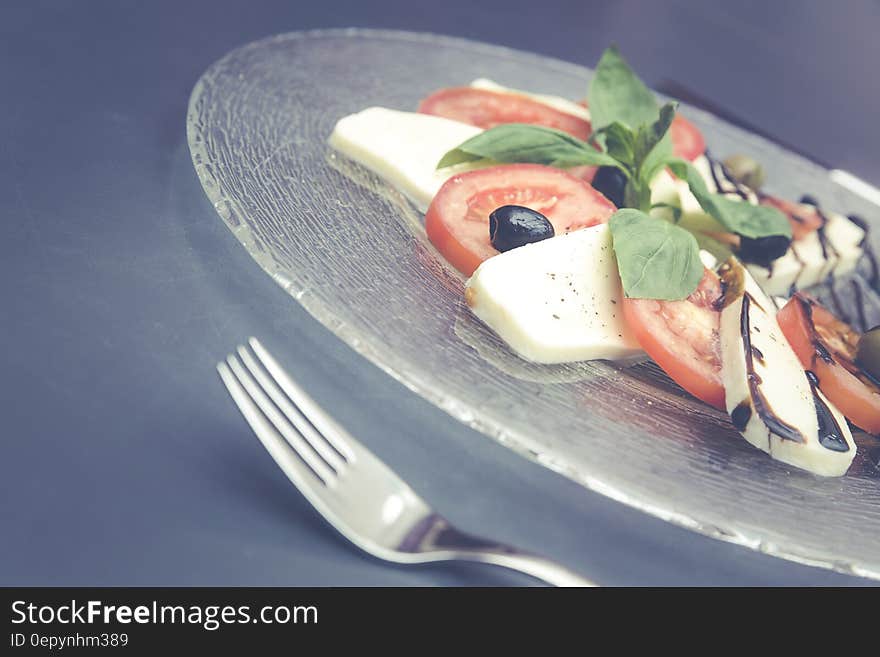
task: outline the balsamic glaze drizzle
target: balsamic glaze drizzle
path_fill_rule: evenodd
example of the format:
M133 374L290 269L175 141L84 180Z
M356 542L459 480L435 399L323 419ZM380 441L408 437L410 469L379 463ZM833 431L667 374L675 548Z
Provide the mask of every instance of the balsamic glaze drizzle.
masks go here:
M840 253L828 237L826 232L828 217L819 206L818 200L809 195L804 195L798 200L801 204L813 206L821 221L821 226L816 230L824 261L831 264L827 275L829 294L837 316L847 323L852 323L852 316L847 313L835 288L834 270L840 259ZM706 151L706 157L709 163L709 170L716 190L723 194L735 193L745 200L750 200L750 190L734 178L723 162L715 159ZM849 215L849 219L863 230L865 234L859 245L870 262L871 272L869 283L873 290L880 293L880 265L868 239L868 227L865 221L856 215ZM791 244L791 252L799 267L798 271L788 291L789 298L799 289L799 282L807 265L796 248L794 240ZM864 302L862 291L853 280L854 291L856 290L856 306L862 331L866 330ZM789 215L797 222L805 223L806 219L795 212ZM773 261L767 264L768 277L773 277ZM759 202L766 196L759 191L755 195Z
M814 372L807 370L806 375L811 387L816 409L818 428L818 440L820 445L829 450L839 452L848 452L850 447L845 438L844 432L831 410L818 393L819 382Z
M793 299L796 299L804 313L813 351L810 368L815 368L818 358L830 365L839 366L844 368L860 381L878 394L880 394L880 381L852 362L844 358L837 361L824 344L816 331L813 318L813 301L798 293Z
M734 408L730 415L732 423L740 432L744 431L751 417L751 406L747 401L743 401Z
M740 326L746 360L746 370L752 404L756 412L770 432L768 436L768 451L773 434L781 439L806 444L807 440L801 432L784 421L774 413L759 387L762 381L755 369L753 357L763 361L763 356L758 348L751 344L751 328L749 318L750 307L754 300L749 293L745 293L742 304ZM818 395L819 381L813 370L807 370L806 375L813 396L818 428L818 441L821 446L832 451L839 452L849 451L850 447L845 437L845 432L825 401ZM748 404L744 402L738 405L731 414L731 420L740 431L744 430L751 416L751 411ZM833 361L827 350L818 340L814 340L816 351L813 362L817 356ZM806 303L801 296L796 296L802 303ZM807 304L811 319L812 307Z
M814 351L812 358L812 365L815 366L818 357L828 364L832 364L836 362L828 350L819 338L815 330L813 315L813 305L810 299L801 295L795 295L793 298L797 300L806 318L811 341Z
M871 267L871 275L869 280L869 284L874 291L880 293L880 266L875 252L869 238L869 227L863 218L856 215L849 215L848 219L864 231L864 235L859 245L868 259Z
M817 234L820 244L822 250L823 258L826 262L829 260L829 249L834 257L839 258L839 253L832 243L828 239L826 233L828 218L826 214L816 205L815 209L821 220L821 224L817 230Z
M828 222L828 217L821 209L816 199L808 195L800 197L800 203L813 206L821 221L821 225L817 229L817 236L819 240L823 258L827 262L833 262L826 277L830 300L834 308L835 313L840 319L849 324L853 324L853 316L847 312L836 289L834 270L840 259L840 252L828 238L826 231ZM880 270L877 260L868 240L868 226L861 218L851 215L849 219L864 231L864 236L859 245L869 260L872 272L870 283L872 288L880 293ZM857 282L853 278L852 283L856 299L856 309L860 322L859 327L862 332L866 329L864 302L862 291ZM797 252L794 242L792 245L792 252L799 264L800 269L789 291L790 298L798 288L797 284L806 265ZM800 217L792 214L797 221L805 221Z
M747 202L750 198L750 189L736 179L722 162L711 157L707 150L705 155L709 165L709 170L718 193L725 194L730 194L734 193ZM719 168L724 182L733 187L732 190L723 186L721 180L718 175Z
M764 364L764 357L762 353L757 346L752 345L751 348L752 353L757 360L762 364Z
M782 439L800 443L807 443L806 439L801 432L784 421L774 413L763 393L760 386L762 381L754 366L754 353L751 341L751 328L749 318L749 311L752 303L758 305L747 291L743 296L740 323L741 338L743 342L746 364L746 372L752 404L757 414L770 432ZM734 423L742 418L731 417ZM770 436L768 436L768 450L770 447Z

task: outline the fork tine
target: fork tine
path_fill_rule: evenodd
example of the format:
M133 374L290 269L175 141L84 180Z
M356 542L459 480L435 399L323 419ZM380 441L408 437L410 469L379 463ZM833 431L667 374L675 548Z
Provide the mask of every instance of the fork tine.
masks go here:
M248 397L257 416L264 421L259 423L262 429L267 422L271 426L273 435L282 437L306 466L326 485L331 485L335 479L335 474L322 459L316 455L307 442L273 405L268 397L234 355L230 354L227 358L227 364ZM276 461L283 467L282 463L257 430L250 417L246 416L255 431L272 454ZM291 456L288 449L286 455Z
M217 366L218 373L232 398L260 441L276 463L297 488L312 487L320 482L316 474L303 464L286 441L277 431L274 426L261 412L225 362L219 362Z
M245 366L272 400L277 408L282 412L314 450L338 473L345 467L344 461L336 450L321 435L302 413L284 394L275 382L257 362L251 354L245 347L240 345L238 349L238 353Z
M341 427L294 381L255 337L249 337L248 342L262 364L289 398L316 429L347 461L352 462L356 458L353 445L364 448L356 441Z

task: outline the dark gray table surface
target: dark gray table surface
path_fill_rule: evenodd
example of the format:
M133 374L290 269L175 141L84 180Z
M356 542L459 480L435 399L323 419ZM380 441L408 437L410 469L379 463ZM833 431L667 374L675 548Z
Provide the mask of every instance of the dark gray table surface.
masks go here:
M396 1L253 2L222 0L191 2L80 1L28 2L0 3L0 193L4 231L0 244L2 454L0 468L0 585L529 585L528 578L479 566L395 567L364 557L330 530L286 480L247 428L219 382L213 366L239 339L258 334L318 399L450 518L464 528L541 551L609 585L717 585L860 584L860 579L789 563L691 533L603 498L506 450L453 420L373 367L317 323L259 269L216 216L192 171L183 123L190 89L206 67L235 46L270 34L319 27L360 26L432 31L508 45L590 65L614 39L650 84L674 80L816 157L880 183L880 134L875 125L880 96L875 74L880 55L878 2L539 2L420 3Z

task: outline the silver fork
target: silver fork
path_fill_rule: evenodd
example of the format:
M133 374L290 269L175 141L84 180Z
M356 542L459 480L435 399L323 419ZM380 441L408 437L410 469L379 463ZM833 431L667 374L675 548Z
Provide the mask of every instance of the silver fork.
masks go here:
M543 557L460 531L437 513L398 476L321 409L284 370L255 337L248 340L250 350L243 345L216 366L221 378L243 415L267 450L292 482L333 527L353 543L371 555L390 562L410 564L458 560L493 564L516 570L557 586L596 586L593 582Z

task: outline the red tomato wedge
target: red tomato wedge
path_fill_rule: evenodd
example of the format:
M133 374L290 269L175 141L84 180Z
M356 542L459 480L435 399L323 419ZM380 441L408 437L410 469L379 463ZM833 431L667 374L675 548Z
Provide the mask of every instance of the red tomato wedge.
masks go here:
M880 387L854 363L860 334L806 294L798 291L777 314L777 320L783 332L805 369L812 371L818 379L821 391L852 423L871 433L880 433Z
M456 175L447 180L435 196L427 211L425 219L426 232L430 240L446 259L463 274L470 276L483 260L499 253L489 242L489 214L502 205L521 205L542 213L553 225L557 235L608 221L617 208L587 183L559 169L535 164L509 164L480 169Z
M522 95L498 92L468 87L455 87L438 90L422 100L418 108L418 112L444 117L486 129L505 123L522 123L540 125L561 130L583 140L587 139L591 131L590 123L580 118L561 111Z
M800 204L769 195L762 195L760 204L776 208L785 214L791 225L794 240L798 240L815 231L823 225L824 221L816 208L808 204Z
M599 167L588 165L582 165L565 169L568 173L591 184L597 172Z
M699 399L719 409L725 410L725 394L721 377L721 361L719 336L720 312L714 305L722 293L719 277L711 270L705 269L704 276L696 290L685 300L675 301L623 298L623 312L627 323L642 348L677 384Z
M696 126L679 114L676 114L670 127L673 155L680 158L693 161L705 153L706 147L705 141L702 134Z

